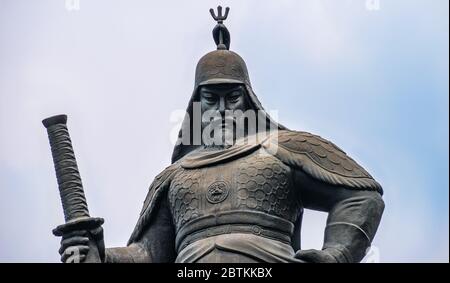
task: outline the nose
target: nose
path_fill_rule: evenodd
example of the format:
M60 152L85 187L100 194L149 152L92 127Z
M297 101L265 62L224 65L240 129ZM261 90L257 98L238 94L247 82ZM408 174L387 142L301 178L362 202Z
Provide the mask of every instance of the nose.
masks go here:
M219 101L219 111L221 116L224 117L225 113L225 98L223 97L221 97Z

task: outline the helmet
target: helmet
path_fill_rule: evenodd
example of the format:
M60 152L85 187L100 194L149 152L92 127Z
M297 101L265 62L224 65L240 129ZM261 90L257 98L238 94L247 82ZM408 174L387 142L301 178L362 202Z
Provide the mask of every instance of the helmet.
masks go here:
M196 68L195 81L195 89L202 85L228 83L241 83L250 86L250 81L246 65L243 59L235 52L228 50L216 50L204 55L199 61Z

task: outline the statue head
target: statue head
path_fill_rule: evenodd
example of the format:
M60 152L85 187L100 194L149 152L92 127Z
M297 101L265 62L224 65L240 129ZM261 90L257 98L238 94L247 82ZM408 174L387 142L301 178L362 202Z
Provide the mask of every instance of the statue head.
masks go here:
M223 22L228 17L229 7L222 15L222 7L219 6L217 16L211 8L210 13L217 23L213 30L213 37L218 49L204 55L199 61L196 68L194 90L188 105L185 118L172 156L172 162L176 161L200 146L213 145L230 146L239 138L248 134L251 127L249 119L243 124L237 123L237 117L243 113L245 118L247 113L253 111L255 116L254 127L255 132L260 132L275 128L280 129L285 129L285 127L276 123L265 111L252 89L246 64L238 54L229 50L231 41L229 32Z

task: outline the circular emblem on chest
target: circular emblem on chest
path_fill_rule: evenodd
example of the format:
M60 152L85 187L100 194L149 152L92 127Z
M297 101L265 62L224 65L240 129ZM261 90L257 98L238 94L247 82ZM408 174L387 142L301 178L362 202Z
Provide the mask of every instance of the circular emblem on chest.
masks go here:
M223 181L216 181L209 186L207 192L207 196L206 194L207 200L211 203L219 203L225 200L227 197L229 193L229 187L227 183Z

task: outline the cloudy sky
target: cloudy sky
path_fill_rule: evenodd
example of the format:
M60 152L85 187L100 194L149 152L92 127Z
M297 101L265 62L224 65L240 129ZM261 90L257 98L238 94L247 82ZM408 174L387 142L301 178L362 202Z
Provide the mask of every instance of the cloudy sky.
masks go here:
M202 55L215 48L211 34L214 23L207 10L220 4L232 7L226 23L231 33L231 48L246 60L254 88L264 106L270 110L278 110L279 121L290 128L313 132L333 141L366 168L384 187L386 208L371 257L384 262L449 262L449 124L449 41L449 2L445 0L339 0L247 0L197 1L79 0L79 8L66 6L65 0L0 0L0 262L27 262L58 261L59 239L52 236L51 229L64 221L46 133L40 120L54 114L65 113L69 115L69 126L91 213L105 218L105 240L107 246L124 246L134 226L148 187L156 174L169 164L172 148L170 137L176 126L170 118L174 111L185 108L192 91L195 65ZM304 248L321 248L326 214L307 211L302 242Z

